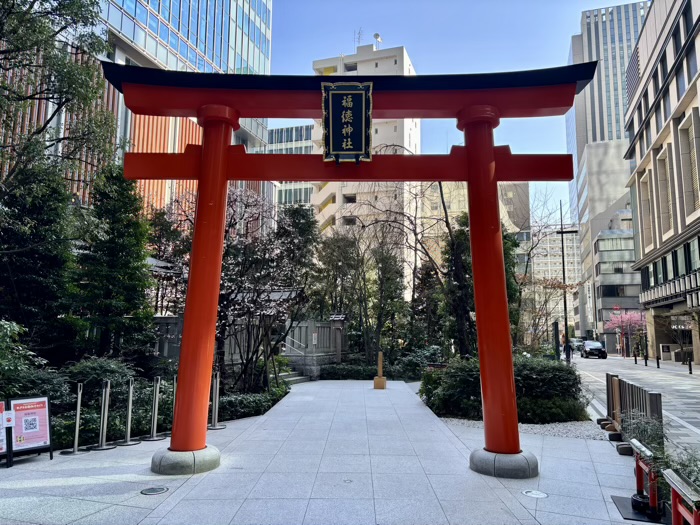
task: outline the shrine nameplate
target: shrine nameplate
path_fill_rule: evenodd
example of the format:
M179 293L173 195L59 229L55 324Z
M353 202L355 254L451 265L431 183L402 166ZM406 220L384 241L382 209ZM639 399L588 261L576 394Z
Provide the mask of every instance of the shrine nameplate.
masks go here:
M322 83L323 133L324 161L344 162L371 161L372 117L372 82L367 83Z

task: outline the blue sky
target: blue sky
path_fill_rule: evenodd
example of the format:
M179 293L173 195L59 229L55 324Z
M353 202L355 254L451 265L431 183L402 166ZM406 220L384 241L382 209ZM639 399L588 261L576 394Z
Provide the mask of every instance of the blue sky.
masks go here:
M380 33L383 39L382 48L405 46L418 74L467 73L533 69L559 66L567 64L571 35L580 32L581 11L626 3L613 0L432 0L273 0L272 74L312 75L312 60L354 53L353 33L362 27L364 44L372 43L374 32ZM503 120L495 134L496 144L508 144L515 153L566 153L566 141L564 117ZM452 120L422 120L422 153L445 153L451 145L462 142L463 138ZM555 183L550 186L567 205L568 197L565 183Z

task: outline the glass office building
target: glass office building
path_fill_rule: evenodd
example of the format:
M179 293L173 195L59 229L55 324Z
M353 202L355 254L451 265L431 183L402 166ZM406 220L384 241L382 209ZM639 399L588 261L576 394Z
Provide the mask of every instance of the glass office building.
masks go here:
M110 38L115 44L139 55L134 61L144 65L146 61L164 69L213 73L270 74L272 0L102 0L101 5L102 16L109 30ZM243 133L239 133L237 142L258 146L264 144L266 137L266 120L241 119Z

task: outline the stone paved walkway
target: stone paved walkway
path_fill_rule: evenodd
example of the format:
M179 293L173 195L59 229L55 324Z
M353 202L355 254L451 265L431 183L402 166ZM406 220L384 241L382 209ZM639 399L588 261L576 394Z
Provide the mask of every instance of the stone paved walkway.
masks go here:
M209 432L208 441L222 450L222 466L214 472L194 476L166 477L151 475L148 465L153 451L168 444L166 440L73 457L59 456L51 462L44 456L18 460L14 468L0 471L0 522L4 525L31 524L130 525L264 525L268 524L437 525L445 524L512 525L558 524L602 525L623 522L610 498L610 494L631 495L634 487L631 458L618 456L608 442L523 435L523 447L535 453L541 460L541 477L530 480L499 480L474 473L467 468L469 451L483 445L481 430L462 427L451 430L427 408L404 383L390 382L386 391L372 391L371 382L325 381L294 385L291 394L264 416L227 423L227 429ZM524 489L538 489L549 494L545 499L533 499L521 494ZM168 486L164 495L141 496L142 488Z

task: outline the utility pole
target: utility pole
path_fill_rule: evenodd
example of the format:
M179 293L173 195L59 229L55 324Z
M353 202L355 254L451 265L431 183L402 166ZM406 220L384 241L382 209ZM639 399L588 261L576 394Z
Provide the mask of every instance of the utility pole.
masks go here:
M563 215L563 207L561 199L560 201L560 230L555 233L562 235L561 236L562 266L563 298L564 316L564 348L567 364L570 364L571 360L571 350L569 345L568 322L567 299L566 279L565 256L565 245L564 234L577 234L579 230L564 230Z

